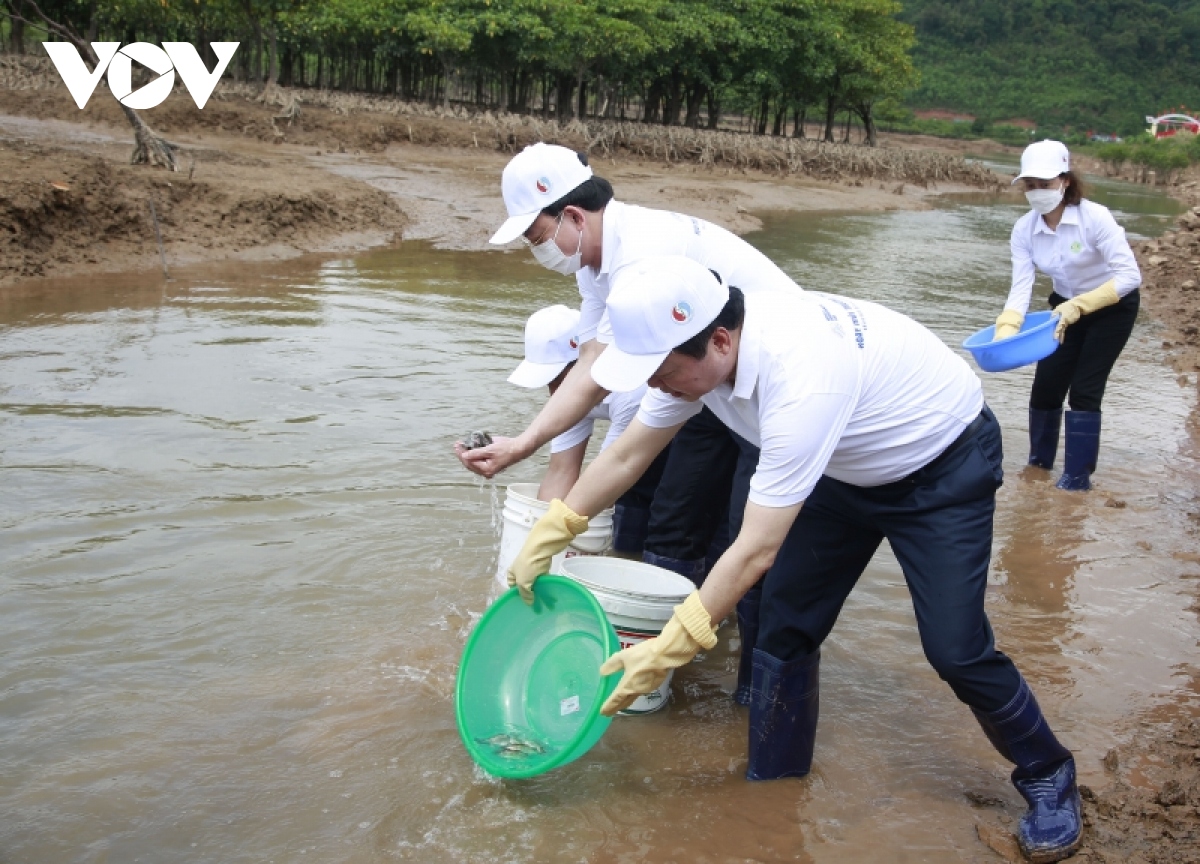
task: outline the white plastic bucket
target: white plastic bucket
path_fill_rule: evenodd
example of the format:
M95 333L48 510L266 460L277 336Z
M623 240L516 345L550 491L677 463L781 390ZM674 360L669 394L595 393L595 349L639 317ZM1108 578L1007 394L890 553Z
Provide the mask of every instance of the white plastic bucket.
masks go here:
M496 579L507 590L507 569L521 549L534 523L548 511L549 503L537 499L538 483L514 483L507 487L502 517L503 522ZM589 520L589 528L577 537L566 551L552 558L550 573L562 574L562 562L568 558L584 555L601 555L612 546L612 510L606 510Z
M639 562L615 558L588 558L580 557L563 562L563 574L585 585L597 599L617 633L622 649L627 648L658 635L673 615L674 607L685 600L696 587L687 578L668 570ZM641 696L621 714L644 714L656 711L667 704L673 670L656 691Z

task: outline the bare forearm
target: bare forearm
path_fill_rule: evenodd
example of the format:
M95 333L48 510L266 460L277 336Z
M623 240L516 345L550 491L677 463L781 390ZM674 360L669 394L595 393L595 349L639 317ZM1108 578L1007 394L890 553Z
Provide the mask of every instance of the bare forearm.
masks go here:
M548 502L556 498L562 499L566 497L579 478L587 443L586 439L571 449L552 454L545 474L539 487L538 496L539 500Z

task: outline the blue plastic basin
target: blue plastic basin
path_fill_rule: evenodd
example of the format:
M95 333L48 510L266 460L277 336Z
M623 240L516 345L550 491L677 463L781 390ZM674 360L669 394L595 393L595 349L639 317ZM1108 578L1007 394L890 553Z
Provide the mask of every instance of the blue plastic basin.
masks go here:
M1058 317L1053 311L1041 311L1027 315L1019 332L1008 339L994 341L995 325L980 330L963 341L962 346L971 353L981 369L990 372L1001 372L1036 362L1052 354L1060 344L1053 336Z

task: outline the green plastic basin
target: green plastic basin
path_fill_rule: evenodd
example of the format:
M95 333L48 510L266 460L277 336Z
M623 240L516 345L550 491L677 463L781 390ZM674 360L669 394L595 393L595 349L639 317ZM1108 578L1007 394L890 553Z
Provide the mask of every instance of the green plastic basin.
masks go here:
M602 736L612 721L598 712L621 676L600 676L598 667L621 646L599 603L585 587L561 576L545 575L536 580L534 605L526 606L515 587L499 597L483 615L465 644L456 685L456 716L459 733L469 754L487 773L506 778L528 778L567 764L587 752Z

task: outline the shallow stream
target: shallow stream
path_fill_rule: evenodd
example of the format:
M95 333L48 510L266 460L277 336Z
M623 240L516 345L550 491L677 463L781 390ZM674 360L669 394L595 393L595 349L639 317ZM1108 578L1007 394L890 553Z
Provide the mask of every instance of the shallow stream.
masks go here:
M815 772L807 779L751 784L744 781L746 714L729 700L737 654L730 627L713 653L676 674L670 707L650 717L620 718L589 755L535 781L498 782L473 767L455 731L452 688L463 642L491 592L502 486L479 482L455 461L450 444L472 428L513 433L538 409L540 398L503 382L519 358L524 317L544 304L576 300L571 283L537 268L526 254L444 252L411 242L398 249L320 263L211 267L185 274L46 281L0 290L0 812L0 862L734 861L989 861L975 825L1011 822L1022 811L1003 762L922 657L907 592L895 560L883 549L853 594L825 649ZM1144 314L1109 386L1097 489L1088 496L1058 492L1045 472L1022 469L1030 369L984 377L987 397L1005 428L1007 478L1000 499L989 611L1001 647L1018 661L1060 736L1077 751L1083 783L1105 783L1101 759L1110 747L1165 719L1197 684L1194 660L1200 625L1188 607L1200 566L1193 518L1198 475L1186 421L1194 398L1164 363L1155 326ZM1007 239L1020 199L971 196L922 213L767 215L763 231L748 236L804 286L877 300L916 316L953 346L999 313L1008 285ZM1103 183L1096 194L1136 236L1160 233L1178 208L1169 200L1137 188ZM511 481L537 479L541 458L510 472Z

